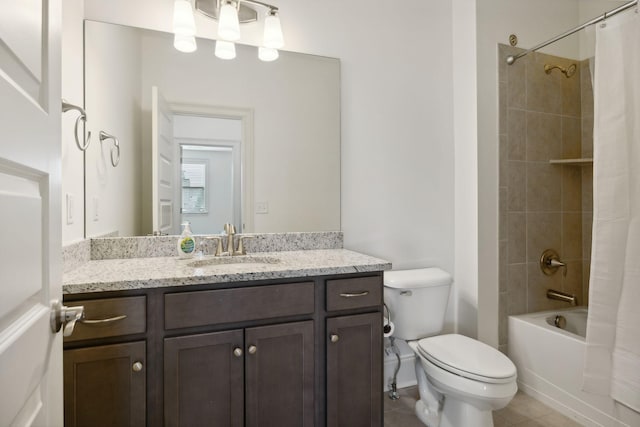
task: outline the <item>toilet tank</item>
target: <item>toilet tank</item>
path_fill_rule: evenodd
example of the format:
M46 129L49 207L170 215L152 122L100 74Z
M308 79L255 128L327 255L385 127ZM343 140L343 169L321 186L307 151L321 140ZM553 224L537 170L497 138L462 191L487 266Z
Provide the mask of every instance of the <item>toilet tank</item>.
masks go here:
M406 340L413 340L429 336L440 334L443 328L452 279L450 274L438 268L423 268L419 269L388 271L384 273L384 300L391 313L391 320L395 326L394 337Z

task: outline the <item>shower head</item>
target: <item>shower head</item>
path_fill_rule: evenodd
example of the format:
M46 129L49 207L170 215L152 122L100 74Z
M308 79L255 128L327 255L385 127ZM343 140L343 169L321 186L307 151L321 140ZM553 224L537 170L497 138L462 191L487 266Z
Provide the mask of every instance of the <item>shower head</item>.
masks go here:
M568 78L572 77L575 73L577 69L577 67L575 63L573 63L566 68L558 65L555 65L545 64L544 69L546 74L550 74L553 69L558 69L564 74L566 78Z

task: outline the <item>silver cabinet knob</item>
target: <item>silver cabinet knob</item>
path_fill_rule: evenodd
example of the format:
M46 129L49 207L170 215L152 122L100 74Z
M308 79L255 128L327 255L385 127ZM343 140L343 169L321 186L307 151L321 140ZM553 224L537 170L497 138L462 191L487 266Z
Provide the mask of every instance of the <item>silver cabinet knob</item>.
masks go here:
M235 347L233 351L234 356L239 357L241 357L243 353L242 349L238 347Z
M330 341L333 343L335 343L339 341L339 335L335 334L331 334L330 337Z
M254 354L257 352L257 347L254 345L250 345L248 348L248 350L249 354L253 355Z
M136 361L132 366L132 370L135 372L139 372L143 369L143 365L142 362L138 361Z

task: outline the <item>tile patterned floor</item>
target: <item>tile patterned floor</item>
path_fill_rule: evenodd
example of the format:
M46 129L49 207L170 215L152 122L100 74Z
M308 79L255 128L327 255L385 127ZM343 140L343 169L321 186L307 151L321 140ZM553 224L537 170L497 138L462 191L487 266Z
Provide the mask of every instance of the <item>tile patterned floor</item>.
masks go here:
M580 427L580 424L519 391L510 404L505 408L493 413L495 427ZM418 394L416 386L399 390L400 399L392 402L385 394L384 427L425 427L414 414L414 407Z

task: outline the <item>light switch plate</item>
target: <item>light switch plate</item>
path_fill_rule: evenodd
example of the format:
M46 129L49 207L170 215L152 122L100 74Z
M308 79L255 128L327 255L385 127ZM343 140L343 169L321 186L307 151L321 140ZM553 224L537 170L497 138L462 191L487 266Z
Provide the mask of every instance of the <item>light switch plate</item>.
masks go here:
M74 223L74 198L73 194L67 193L66 196L66 221L67 225L70 225Z
M268 214L268 202L256 202L255 207L255 213L258 214Z

